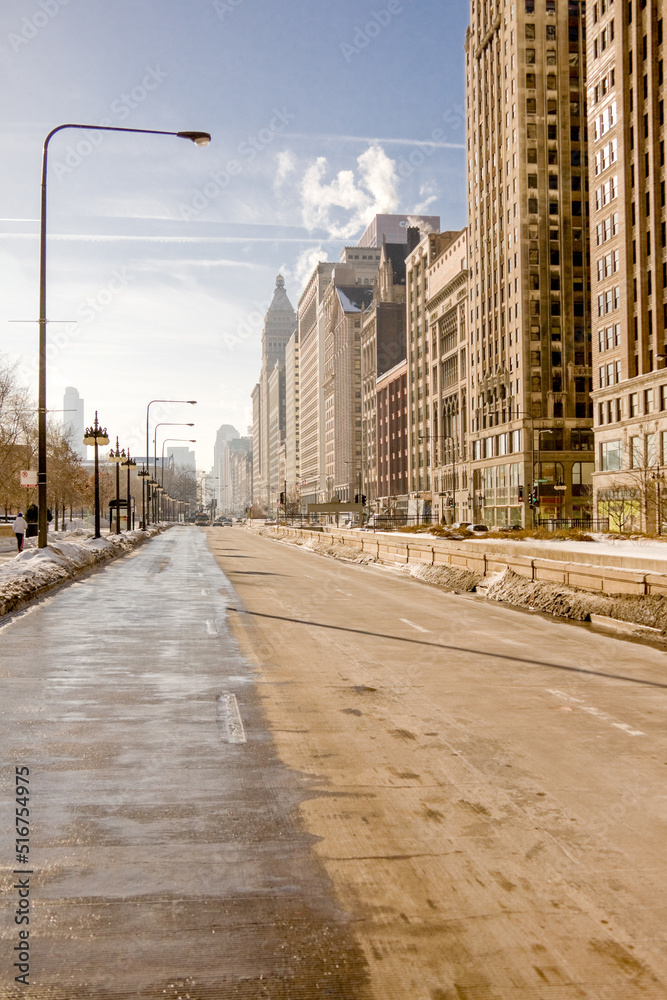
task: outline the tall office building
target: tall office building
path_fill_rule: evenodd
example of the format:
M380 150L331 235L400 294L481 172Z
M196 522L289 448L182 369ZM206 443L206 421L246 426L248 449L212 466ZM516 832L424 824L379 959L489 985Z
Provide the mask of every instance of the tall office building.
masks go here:
M228 446L230 442L239 438L239 431L231 425L221 425L216 434L214 449L214 460L211 475L211 481L214 485L214 495L217 502L217 508L221 511L227 511L230 505L229 462L229 453Z
M277 440L274 425L272 434L271 404L269 400L269 380L277 364L283 368L282 389L277 398L281 399L283 411L278 422L282 430L278 440L281 447L284 441L284 367L286 346L297 326L297 317L285 291L285 283L282 275L278 275L271 303L266 313L262 334L262 363L259 381L253 393L253 470L254 474L253 489L255 499L259 505L270 505L272 481L276 458L271 449ZM277 481L277 473L273 478Z
M648 3L599 0L587 7L589 146L589 172L591 227L595 439L597 452L594 479L597 514L610 517L612 528L656 528L661 476L667 460L667 294L663 38L664 0ZM660 528L664 527L666 510L660 511Z
M576 0L471 0L471 21L466 37L467 194L468 206L470 395L474 517L489 524L530 523L527 492L537 483L540 517L574 517L588 513L587 499L578 489L592 455L591 363L586 172L585 4Z
M83 444L84 428L84 402L76 388L70 386L65 389L63 400L63 434L70 442L76 454L84 461L87 456L87 449Z
M431 393L432 386L431 365L437 366L433 379L437 381L437 367L440 363L440 347L437 335L432 338L428 315L429 289L429 269L447 246L459 235L458 230L426 235L406 259L407 370L410 437L408 452L408 484L411 497L408 509L412 516L419 516L430 511L432 498L431 467L437 459L431 440L432 426Z
M285 479L291 500L300 493L300 436L299 367L299 349L298 330L295 330L286 347L285 362Z
M324 488L324 425L323 416L324 326L322 303L335 263L321 262L315 268L306 285L298 304L299 375L300 415L300 494L302 503L316 503L323 499L321 492Z

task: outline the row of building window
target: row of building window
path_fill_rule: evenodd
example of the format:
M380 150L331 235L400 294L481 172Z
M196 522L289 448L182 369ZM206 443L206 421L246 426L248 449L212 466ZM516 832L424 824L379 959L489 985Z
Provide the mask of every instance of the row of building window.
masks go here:
M614 27L614 19L612 18L607 25L593 41L593 58L596 59L602 54L613 41L615 36Z
M599 152L595 154L594 163L594 171L596 176L601 173L617 161L617 153L618 139L612 139L609 143L602 148Z
M625 469L641 469L648 470L664 465L667 461L667 432L662 431L658 440L657 435L653 433L631 436L625 448L621 439L600 443L600 467L603 472L621 471Z
M655 389L647 389L642 392L635 392L628 394L626 398L627 406L627 419L643 416L650 417L653 413L667 411L667 384ZM621 396L610 400L603 401L598 404L598 421L600 425L619 422L623 419L623 408Z
M615 286L607 290L597 296L597 313L598 317L605 315L619 308L620 304L620 286Z

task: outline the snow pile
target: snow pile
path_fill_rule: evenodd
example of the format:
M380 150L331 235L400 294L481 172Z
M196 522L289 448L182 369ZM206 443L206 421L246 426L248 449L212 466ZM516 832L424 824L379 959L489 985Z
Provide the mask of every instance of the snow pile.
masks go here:
M433 566L423 563L409 563L400 567L400 572L405 573L421 581L441 588L448 591L465 592L472 592L482 581L482 576L464 568L453 566Z
M508 568L489 582L487 592L488 598L574 620L587 621L593 613L636 624L667 631L667 600L661 596L621 595L606 595L584 591L562 584L531 581Z
M28 599L62 582L128 551L159 532L161 528L152 528L145 532L137 530L96 539L90 536L73 538L54 537L46 548L40 549L34 547L24 551L0 567L0 613L7 613Z

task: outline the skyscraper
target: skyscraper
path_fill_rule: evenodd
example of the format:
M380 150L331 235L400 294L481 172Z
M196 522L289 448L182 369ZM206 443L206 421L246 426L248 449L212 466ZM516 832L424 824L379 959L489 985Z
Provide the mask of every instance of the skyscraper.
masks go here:
M530 523L528 499L534 484L539 494L539 517L574 517L589 513L589 501L576 490L592 460L591 362L586 177L585 4L576 0L519 0L511 4L494 0L471 0L471 21L466 38L467 191L468 205L470 395L474 517L489 524Z
M83 444L84 426L84 402L76 388L69 386L65 389L63 400L63 433L69 440L76 454L83 460L87 457L86 448Z
M611 528L664 528L666 510L658 511L662 470L667 462L667 279L666 246L663 35L664 1L615 3L608 0L588 4L588 44L589 172L591 227L595 437L597 453L594 479L597 514L610 517Z
M278 394L283 410L278 422L283 431L278 446L284 445L284 370L286 346L297 325L296 314L286 294L284 277L278 274L271 303L266 313L262 336L262 362L259 381L253 393L253 467L254 475L253 492L258 504L266 506L270 503L271 471L275 466L276 456L271 454L272 442L276 442L275 417L274 413L272 437L271 412L269 398L269 379L277 364L283 369L282 395Z

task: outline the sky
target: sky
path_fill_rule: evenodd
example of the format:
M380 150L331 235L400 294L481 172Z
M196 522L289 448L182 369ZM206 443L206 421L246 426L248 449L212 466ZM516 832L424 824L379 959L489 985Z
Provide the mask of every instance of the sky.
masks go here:
M279 272L295 310L307 278L317 260L338 260L343 246L354 245L375 213L439 214L443 230L465 226L464 41L469 5L459 0L4 0L0 13L0 353L18 363L19 379L37 393L40 185L44 139L51 130L68 122L97 128L60 130L49 142L47 184L47 407L58 422L65 386L76 386L84 400L87 425L97 410L110 435L136 455L145 453L146 406L151 399L197 399L197 407L176 403L153 405L154 422L195 422L195 426L158 429L158 455L164 437L196 438L197 468L210 469L217 427L232 423L243 435L253 420L250 395L261 365L261 329ZM205 149L174 136L99 131L99 126L165 131L204 130L212 135Z

